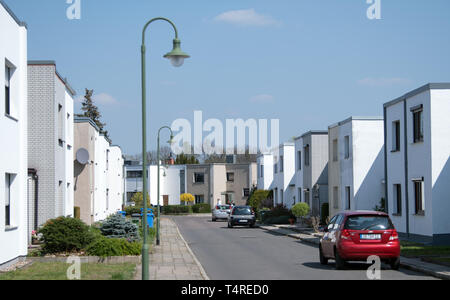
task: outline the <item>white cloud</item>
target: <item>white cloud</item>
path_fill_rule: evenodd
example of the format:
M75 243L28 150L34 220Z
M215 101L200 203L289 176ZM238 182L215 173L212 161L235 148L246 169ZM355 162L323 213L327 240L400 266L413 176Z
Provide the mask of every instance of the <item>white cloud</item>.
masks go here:
M243 26L270 26L279 24L279 22L270 16L257 13L254 9L246 9L242 10L234 10L225 12L215 17L214 20L218 22L223 22Z
M250 102L255 103L261 103L266 104L273 103L274 101L274 97L271 95L266 94L262 94L260 95L255 96L251 98L250 97Z
M365 79L358 80L358 84L366 86L377 87L383 87L397 85L403 85L410 84L411 80L404 78L363 78Z

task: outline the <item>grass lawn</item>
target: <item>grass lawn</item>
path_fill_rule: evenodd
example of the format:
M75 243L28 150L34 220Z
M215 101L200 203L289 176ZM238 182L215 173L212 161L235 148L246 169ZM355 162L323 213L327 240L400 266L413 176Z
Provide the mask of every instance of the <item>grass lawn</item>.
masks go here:
M413 257L426 256L450 256L450 246L426 246L421 244L402 241L401 244L401 254L405 256Z
M64 263L45 263L35 262L30 266L23 269L11 272L0 274L0 280L67 280L67 269L72 265ZM131 263L115 264L98 264L95 263L91 264L81 264L81 280L129 280L133 279L136 264Z

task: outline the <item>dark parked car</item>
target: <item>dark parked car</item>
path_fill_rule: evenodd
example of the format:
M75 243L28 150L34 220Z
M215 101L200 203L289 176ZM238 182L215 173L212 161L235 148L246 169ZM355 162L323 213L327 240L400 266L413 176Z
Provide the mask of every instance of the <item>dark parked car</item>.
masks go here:
M366 261L368 257L375 255L384 261L390 264L392 269L398 269L400 264L400 244L398 234L393 225L388 215L382 212L366 211L345 211L334 216L328 225L324 230L324 235L320 242L320 263L326 265L329 259L335 259L337 269L342 269L347 261Z
M256 218L255 214L253 210L250 206L236 206L232 209L231 213L228 218L228 227L231 228L234 226L245 226L254 227L254 226L256 222Z

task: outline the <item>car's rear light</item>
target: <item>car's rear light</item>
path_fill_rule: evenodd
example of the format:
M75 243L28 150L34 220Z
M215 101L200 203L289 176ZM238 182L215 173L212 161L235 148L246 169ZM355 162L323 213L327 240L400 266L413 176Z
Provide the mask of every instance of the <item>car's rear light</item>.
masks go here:
M391 237L388 239L391 241L397 240L399 239L398 232L395 230L393 230Z
M351 240L351 235L349 231L349 230L346 229L342 231L341 234L341 239L350 240Z

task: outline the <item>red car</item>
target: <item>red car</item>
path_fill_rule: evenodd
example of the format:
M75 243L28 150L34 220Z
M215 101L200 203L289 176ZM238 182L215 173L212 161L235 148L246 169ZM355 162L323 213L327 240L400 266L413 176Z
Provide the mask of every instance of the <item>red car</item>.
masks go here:
M324 230L324 235L320 242L319 250L320 252L320 263L326 265L329 259L335 259L337 269L343 269L347 261L366 261L368 257L375 255L384 261L390 264L391 268L397 270L400 264L400 243L398 235L388 215L385 213L370 211L345 211L334 216Z

